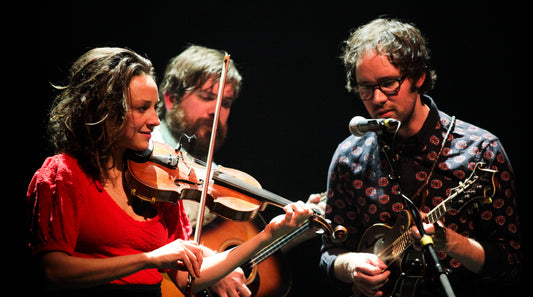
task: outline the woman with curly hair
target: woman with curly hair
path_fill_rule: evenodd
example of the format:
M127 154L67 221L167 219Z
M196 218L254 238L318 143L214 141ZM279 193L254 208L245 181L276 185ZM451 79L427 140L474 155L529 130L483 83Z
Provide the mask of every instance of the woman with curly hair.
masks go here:
M56 155L49 157L35 174L28 188L30 244L35 262L43 277L44 292L50 295L79 296L160 296L161 271L166 271L179 288L185 288L189 273L196 278L194 289L200 291L216 282L268 244L291 231L311 215L312 210L300 202L285 206L285 215L274 218L266 228L256 236L233 250L205 257L202 246L188 240L192 229L181 202L174 204L166 203L146 204L128 195L122 184L127 150L143 151L148 148L152 130L160 123L157 115L158 91L151 62L130 50L119 48L95 48L82 55L71 67L69 81L65 87L56 87L61 90L54 103L50 115L49 129L52 141L56 148ZM251 295L247 287L234 288L233 294Z

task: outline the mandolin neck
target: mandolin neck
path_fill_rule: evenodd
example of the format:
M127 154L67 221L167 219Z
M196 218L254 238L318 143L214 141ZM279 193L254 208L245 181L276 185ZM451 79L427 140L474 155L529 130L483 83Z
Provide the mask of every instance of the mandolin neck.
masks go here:
M429 224L433 224L437 222L447 211L446 203L445 202L440 204L429 212L427 214L425 218L424 219L425 222Z
M405 251L412 245L414 241L410 235L410 231L405 231L393 242L392 246L392 250L388 251L392 253L392 257L395 258L402 256ZM434 224L446 213L447 209L446 204L446 200L430 211L424 219L425 222L429 224ZM387 258L386 256L383 258Z

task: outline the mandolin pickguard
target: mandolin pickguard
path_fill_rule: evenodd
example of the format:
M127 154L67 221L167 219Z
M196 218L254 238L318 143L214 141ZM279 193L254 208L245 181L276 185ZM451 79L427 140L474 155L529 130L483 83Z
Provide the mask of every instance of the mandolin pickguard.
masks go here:
M367 229L362 238L358 247L358 251L375 254L388 266L391 273L390 280L385 286L380 289L384 292L383 296L406 297L412 297L415 289L421 280L421 275L422 265L417 265L421 262L415 257L421 257L420 253L416 251L407 251L404 259L404 252L399 255L395 255L392 250L393 243L403 234L407 231L410 226L411 218L407 210L400 212L393 226L385 224L376 224Z
M404 210L398 216L394 225L390 226L385 224L376 224L367 229L363 235L358 247L358 251L370 253L377 255L388 265L392 264L395 261L401 259L393 256L391 253L385 251L386 248L390 247L397 238L407 231L410 225L410 216L408 212Z

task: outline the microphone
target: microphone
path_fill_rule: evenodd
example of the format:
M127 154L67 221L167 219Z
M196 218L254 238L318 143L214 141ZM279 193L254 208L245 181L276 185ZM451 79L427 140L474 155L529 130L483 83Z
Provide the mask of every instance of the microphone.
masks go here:
M349 129L352 134L356 136L362 136L368 132L376 132L379 136L384 131L391 132L395 132L401 122L397 120L392 118L380 119L366 119L361 116L354 116L350 121L349 125Z

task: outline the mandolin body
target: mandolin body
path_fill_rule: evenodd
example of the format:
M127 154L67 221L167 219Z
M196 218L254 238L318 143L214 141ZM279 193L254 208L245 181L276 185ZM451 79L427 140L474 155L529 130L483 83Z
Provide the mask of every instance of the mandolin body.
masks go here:
M375 254L388 266L391 273L390 278L386 285L380 289L384 292L383 296L404 297L412 297L418 285L422 280L422 272L424 264L423 257L420 252L413 250L409 250L405 252L405 244L410 244L410 240L406 236L411 224L411 217L407 210L400 212L393 226L381 223L375 224L365 231L358 246L358 252L363 252ZM397 249L392 247L399 245L398 239L405 236L405 243Z

